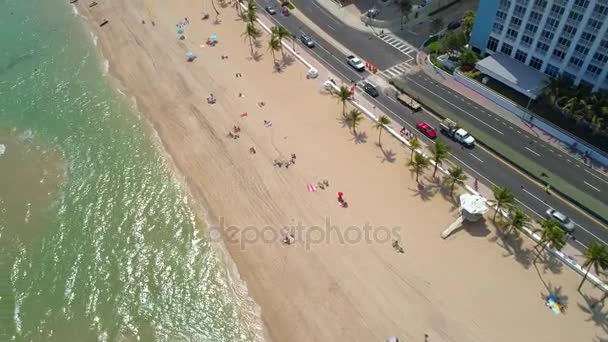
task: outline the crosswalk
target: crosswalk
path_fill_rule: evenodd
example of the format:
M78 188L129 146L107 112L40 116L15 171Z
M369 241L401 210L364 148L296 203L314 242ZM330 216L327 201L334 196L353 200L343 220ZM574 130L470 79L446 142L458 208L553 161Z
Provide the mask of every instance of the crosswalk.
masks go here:
M388 80L399 76L407 72L411 68L411 64L407 61L406 61L393 66L380 72L380 76L381 76Z
M388 34L383 33L377 36L388 44L400 51L404 54L410 56L408 57L413 58L410 54L415 53L416 49L402 39L392 34L388 33Z

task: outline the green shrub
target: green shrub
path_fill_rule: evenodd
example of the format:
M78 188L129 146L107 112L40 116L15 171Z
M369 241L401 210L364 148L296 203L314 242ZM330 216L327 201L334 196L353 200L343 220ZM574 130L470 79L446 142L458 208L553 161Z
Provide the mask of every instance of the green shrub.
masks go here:
M440 41L436 41L430 44L429 44L428 48L431 54L442 54L445 52L443 46Z

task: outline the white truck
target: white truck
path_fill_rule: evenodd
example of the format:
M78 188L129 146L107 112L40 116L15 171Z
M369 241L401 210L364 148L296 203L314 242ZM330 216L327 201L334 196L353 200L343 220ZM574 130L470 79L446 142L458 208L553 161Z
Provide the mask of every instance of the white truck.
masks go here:
M348 57L347 55L347 61L350 66L356 70L360 72L364 71L365 70L365 66L364 62L360 59L353 55L349 55Z
M452 139L457 142L469 148L473 147L475 143L475 139L468 132L461 128L453 121L449 119L445 119L439 124L441 133Z

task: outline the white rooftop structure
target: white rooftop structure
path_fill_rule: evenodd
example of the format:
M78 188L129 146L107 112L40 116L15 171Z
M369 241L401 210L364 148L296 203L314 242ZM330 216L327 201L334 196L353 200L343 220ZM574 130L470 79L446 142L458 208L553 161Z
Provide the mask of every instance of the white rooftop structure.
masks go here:
M535 99L541 94L548 76L541 72L501 53L496 53L477 62L476 67L481 73L487 75L530 98Z

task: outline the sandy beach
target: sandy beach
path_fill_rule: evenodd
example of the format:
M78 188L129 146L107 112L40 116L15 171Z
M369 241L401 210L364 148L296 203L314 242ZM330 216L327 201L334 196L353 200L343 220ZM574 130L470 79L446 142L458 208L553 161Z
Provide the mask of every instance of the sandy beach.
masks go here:
M532 266L534 256L531 242L526 239L500 239L490 219L471 225L444 241L439 235L458 215L456 205L439 181L431 178L432 169L422 177L426 190L419 191L413 175L405 165L411 153L388 134L382 133L382 150L377 144L379 133L366 118L358 129L362 136L355 138L341 120L341 103L320 89L323 79L306 80L306 68L291 56L280 73L274 70L266 33L259 38L258 60L251 57L249 43L242 35L246 27L232 6L220 9L220 23L214 23L212 5L198 1L104 0L91 9L83 1L77 5L98 37L99 46L121 91L136 99L137 107L158 137L178 177L183 180L200 218L210 223L207 235L218 240L218 251L224 245L249 290L250 295L260 307L264 330L259 336L275 341L383 341L389 336L397 336L403 341L424 341L427 333L430 341L599 341L606 338L608 309L599 306L591 310L588 305L602 296L587 283L580 295L576 290L581 277L551 258ZM544 304L543 295L558 293L567 305L565 314L554 315ZM190 23L184 27L186 40L178 40L176 24L187 17ZM330 187L310 192L306 186L327 179ZM273 166L274 160L290 160L293 153L296 161L289 168ZM294 232L295 243L287 246L280 241L286 232ZM392 239L398 239L406 252L401 255L391 248ZM344 192L349 208L339 207L336 192ZM220 42L212 48L204 43L214 33ZM184 59L188 50L199 56L192 64ZM239 139L227 137L236 125L240 128ZM212 13L210 20L201 20L201 11ZM205 101L211 92L217 100L213 105ZM104 19L110 20L106 26L98 27Z

